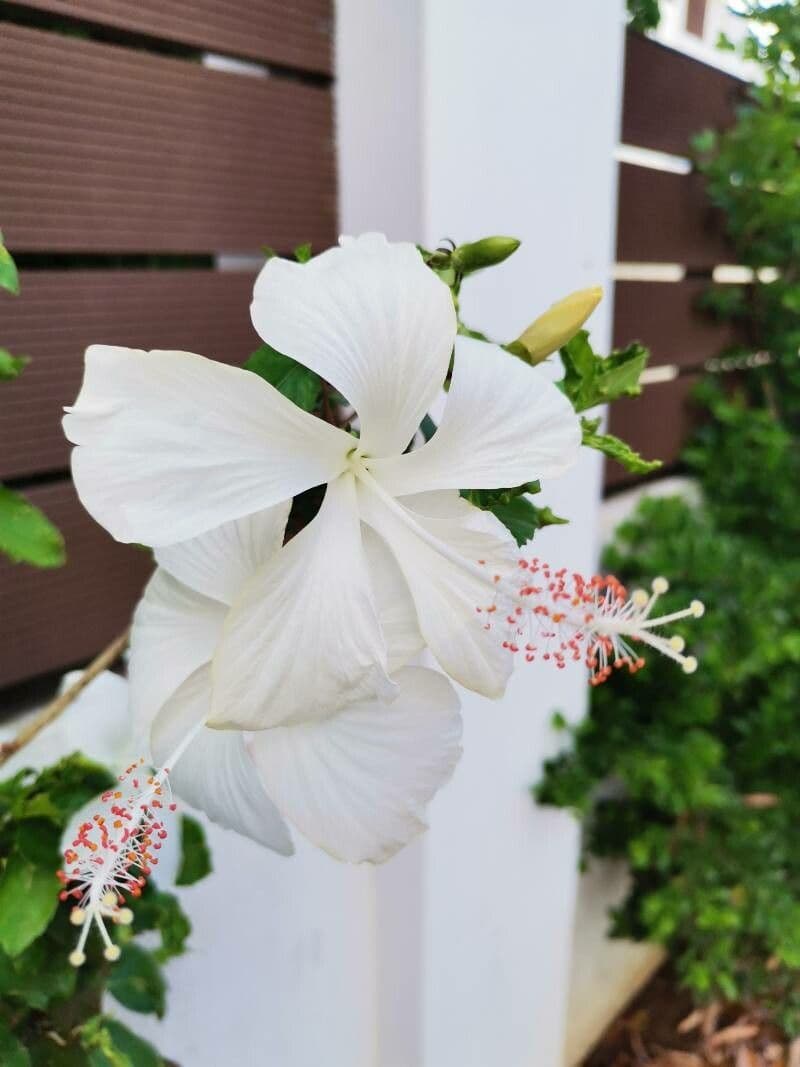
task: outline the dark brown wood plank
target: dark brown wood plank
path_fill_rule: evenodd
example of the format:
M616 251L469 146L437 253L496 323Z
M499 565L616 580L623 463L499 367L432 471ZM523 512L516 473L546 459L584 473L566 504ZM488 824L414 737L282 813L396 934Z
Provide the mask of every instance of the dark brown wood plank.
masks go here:
M336 235L336 199L331 90L279 78L258 78L209 70L196 63L5 24L0 69L0 159L0 202L7 245L19 251L158 251L181 252L257 251L263 243L285 250L308 239L319 248L333 243Z
M661 459L666 468L674 465L687 438L695 425L696 415L690 403L690 393L698 378L692 374L668 382L647 386L640 397L621 400L610 406L609 431L623 439L648 459ZM642 479L631 475L617 463L606 460L606 488L633 483Z
M33 488L24 495L33 503L42 508L60 528L66 540L68 562L62 569L42 570L0 559L0 588L3 594L0 620L0 686L10 685L41 673L87 662L128 624L135 603L151 570L149 554L139 548L117 544L82 508L69 481Z
M25 6L209 50L329 75L332 70L332 0L263 0L108 0L25 0Z
M743 99L746 83L731 75L638 34L629 32L627 36L623 106L622 135L623 143L684 156L689 155L690 137L704 128L725 128L733 122L736 103Z
M650 365L675 364L686 367L696 366L740 340L730 323L719 322L697 308L697 301L711 284L703 279L690 279L675 283L620 281L614 285L614 345L622 347L634 340L643 342L651 351Z
M699 37L703 37L706 12L706 0L688 0L686 18L686 27L688 32Z
M73 402L81 382L84 350L90 343L106 343L146 349L158 348L192 351L228 362L240 363L261 343L250 325L249 310L254 274L207 271L84 270L80 271L22 271L20 296L15 299L0 296L3 345L13 352L31 357L31 363L17 380L3 384L0 424L0 479L66 468L69 451L60 426L63 405Z
M650 262L683 264L693 269L710 268L719 263L735 263L735 258L724 237L722 220L719 212L711 206L704 191L702 178L699 174L681 175L628 164L621 164L619 179L619 209L617 243L617 260L623 262Z

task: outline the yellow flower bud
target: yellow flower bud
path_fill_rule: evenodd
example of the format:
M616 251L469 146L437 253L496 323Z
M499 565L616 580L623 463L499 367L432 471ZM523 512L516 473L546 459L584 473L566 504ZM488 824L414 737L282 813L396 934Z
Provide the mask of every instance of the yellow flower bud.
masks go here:
M602 299L603 291L600 286L593 286L573 293L552 305L547 311L536 319L522 334L516 343L522 346L528 354L531 363L538 363L563 346L575 336Z

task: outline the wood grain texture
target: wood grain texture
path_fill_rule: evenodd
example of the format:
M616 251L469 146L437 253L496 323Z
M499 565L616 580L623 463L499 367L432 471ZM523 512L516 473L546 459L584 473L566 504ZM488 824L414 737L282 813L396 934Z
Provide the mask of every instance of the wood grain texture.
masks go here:
M635 339L650 347L651 355L649 366L672 364L687 367L697 366L740 340L731 324L717 321L697 308L698 300L711 284L703 279L692 279L677 283L622 281L616 283L614 291L614 345L622 348Z
M263 243L284 250L307 240L322 248L336 238L336 194L331 89L278 78L258 78L203 69L200 64L3 23L0 71L0 159L0 201L7 244L16 251L134 252L257 251Z
M688 32L701 38L703 37L706 12L706 0L688 0L686 16L686 28Z
M636 33L628 32L626 43L622 130L622 143L684 156L689 155L691 137L704 128L723 129L733 122L736 106L744 97L745 83L738 78Z
M90 343L106 343L146 349L175 349L195 352L227 362L240 363L261 343L250 324L249 309L254 275L249 273L204 271L85 270L81 271L30 271L21 273L22 296L2 299L2 342L11 352L28 355L32 360L18 380L4 384L0 425L0 480L66 468L70 450L61 430L62 407L74 401L82 380L84 350Z
M332 0L224 0L74 0L25 0L25 6L209 50L324 74L332 73Z
M617 239L617 260L621 262L664 263L678 263L693 269L710 269L717 264L736 262L735 258L724 237L721 214L708 202L701 175L696 174L682 175L621 163L619 177L619 209Z
M625 399L610 406L609 432L619 436L648 459L660 459L667 469L675 464L685 441L695 425L697 416L690 402L690 394L698 379L692 374L668 382L647 386L640 397ZM643 479L629 473L616 462L606 460L606 488L632 484Z
M33 488L24 494L33 503L42 508L60 528L66 540L68 563L61 569L41 570L0 559L0 588L3 594L0 615L0 686L6 686L43 673L87 662L128 624L134 606L152 569L149 556L143 549L117 544L80 506L71 483L66 481Z

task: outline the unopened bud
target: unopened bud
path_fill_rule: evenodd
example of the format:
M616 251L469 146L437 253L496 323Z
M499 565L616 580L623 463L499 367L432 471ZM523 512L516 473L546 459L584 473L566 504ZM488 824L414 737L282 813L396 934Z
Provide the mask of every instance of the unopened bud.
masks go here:
M520 244L518 239L505 236L491 236L475 242L458 246L452 253L452 263L461 273L466 274L501 263L516 251Z
M578 332L602 299L603 291L599 285L574 292L553 305L524 331L515 344L521 346L527 353L531 363L538 363L570 341Z
M448 250L438 249L427 255L426 262L428 266L435 270L442 270L448 268L451 264L451 257L452 253Z

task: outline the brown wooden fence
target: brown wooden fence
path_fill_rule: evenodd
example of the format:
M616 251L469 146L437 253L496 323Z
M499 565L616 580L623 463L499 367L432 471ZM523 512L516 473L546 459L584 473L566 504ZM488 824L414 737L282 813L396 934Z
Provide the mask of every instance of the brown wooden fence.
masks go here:
M698 173L681 174L627 162L620 164L617 245L617 263L631 265L672 264L684 269L683 281L624 280L615 285L614 342L621 346L636 338L651 347L651 367L674 367L679 376L646 387L642 397L612 405L609 428L647 455L663 458L667 470L675 463L694 417L687 399L698 376L694 371L736 339L728 326L715 323L696 309L697 299L710 282L714 266L736 262L724 238L722 220L710 205ZM730 75L637 34L629 33L627 40L621 141L624 145L687 157L691 135L705 128L723 128L731 123L745 84ZM613 487L629 483L632 479L618 464L608 463L606 484Z
M336 239L336 205L332 118L332 0L180 0L31 0L0 7L0 227L21 268L21 296L0 298L0 344L32 359L24 374L0 392L0 477L45 509L66 535L68 564L50 573L0 561L0 687L86 660L123 628L151 567L144 551L114 543L80 508L68 476L68 448L60 429L61 407L75 398L81 378L83 350L91 342L184 349L239 363L258 343L247 317L253 273L219 271L214 264L218 253L257 253L263 243L285 251L306 240L321 248ZM203 49L270 67L268 77L256 71L211 69L201 62Z

